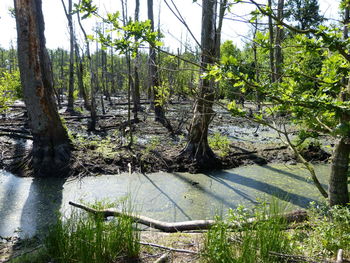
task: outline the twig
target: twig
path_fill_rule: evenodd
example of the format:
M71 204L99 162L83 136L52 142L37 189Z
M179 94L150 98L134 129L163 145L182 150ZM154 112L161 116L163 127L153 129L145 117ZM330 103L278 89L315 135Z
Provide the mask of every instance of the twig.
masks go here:
M190 250L182 249L178 249L174 248L161 245L157 244L144 242L140 241L139 243L142 245L150 246L152 247L156 247L158 248L167 250L181 253L194 254L198 254L198 252Z

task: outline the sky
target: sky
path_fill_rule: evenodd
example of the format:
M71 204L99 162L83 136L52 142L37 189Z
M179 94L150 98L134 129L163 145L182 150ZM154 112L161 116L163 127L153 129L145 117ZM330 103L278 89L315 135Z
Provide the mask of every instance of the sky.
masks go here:
M158 17L160 14L160 24L162 32L166 36L163 41L165 46L169 46L173 52L178 48L184 48L181 42L188 42L193 46L195 42L185 27L179 21L170 10L165 2L171 3L174 2L195 37L199 42L200 38L201 12L200 1L193 3L193 0L154 0L154 12L156 23L158 25ZM69 39L67 23L62 5L61 0L42 0L44 17L46 30L45 31L46 41L47 47L52 49L60 47L68 50L69 44ZM247 40L246 38L249 34L250 28L247 24L235 20L245 20L253 9L252 5L246 4L239 4L232 7L232 14L224 22L223 32L222 36L223 40L232 40L238 47L242 47ZM8 48L11 44L16 47L16 29L15 20L10 15L8 9L13 7L13 0L0 0L0 47ZM326 17L337 18L339 4L340 0L319 0L321 13ZM120 0L94 0L101 14L108 12L121 11ZM147 20L147 0L140 0L140 20ZM84 27L92 34L92 30L96 23L96 18L83 20ZM129 2L128 9L128 16L133 16L134 10L134 0L123 0ZM77 31L78 29L77 25L75 22ZM63 0L67 3L69 1Z

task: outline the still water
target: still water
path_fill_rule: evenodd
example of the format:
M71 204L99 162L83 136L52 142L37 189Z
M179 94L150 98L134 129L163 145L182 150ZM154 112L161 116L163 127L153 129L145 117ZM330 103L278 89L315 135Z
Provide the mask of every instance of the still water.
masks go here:
M308 207L310 202L324 201L322 197L309 179L308 171L299 166L275 165L249 166L203 174L171 173L160 172L146 175L138 174L104 175L79 179L35 178L20 178L0 169L0 236L7 236L18 235L24 237L33 235L39 231L44 231L56 219L59 212L68 215L71 209L68 204L69 201L78 201L91 202L104 200L111 202L127 198L131 201L133 210L143 215L166 221L177 221L213 218L217 214L225 215L229 208L235 208L239 205L254 206L258 199L271 200L271 196L275 196L280 200L288 205L290 209ZM323 165L317 165L316 170L322 183L326 185L330 167Z

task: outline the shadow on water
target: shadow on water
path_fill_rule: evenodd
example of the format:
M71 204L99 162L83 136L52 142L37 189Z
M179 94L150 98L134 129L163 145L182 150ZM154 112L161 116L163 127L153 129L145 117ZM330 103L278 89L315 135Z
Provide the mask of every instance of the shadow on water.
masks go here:
M220 178L216 176L214 176L210 174L204 174L213 180L224 186L230 190L234 192L242 197L246 200L250 202L255 205L259 204L258 203L255 199L253 199L247 194L238 189L233 187L229 184Z
M232 202L230 202L219 195L212 191L207 191L209 190L205 188L195 182L192 181L181 174L174 172L172 174L183 181L183 182L187 183L190 187L194 187L195 188L202 193L203 193L208 196L209 196L222 204L229 208L235 209L236 207L236 205Z
M287 191L277 186L248 177L242 176L241 175L225 171L221 171L217 178L221 177L233 183L245 186L256 190L275 197L282 200L303 208L307 208L310 202L318 202L314 199Z
M179 206L177 202L173 199L156 184L150 177L145 174L143 174L143 176L163 195L179 210L188 220L192 220L192 218Z
M306 183L310 184L314 184L311 179L306 178L290 172L288 172L284 170L273 167L269 165L264 165L262 167L274 172L279 173L277 174L285 175L293 179L299 180ZM325 184L322 184L322 186L326 189L329 187ZM309 173L309 171L305 170L306 173ZM286 167L288 170L287 166Z
M30 186L28 196L24 204L21 215L20 222L20 227L23 232L22 237L28 236L32 236L36 234L40 235L47 231L49 226L57 221L59 217L59 212L62 202L62 198L63 186L66 180L65 178L57 178L49 177L47 178L34 178Z

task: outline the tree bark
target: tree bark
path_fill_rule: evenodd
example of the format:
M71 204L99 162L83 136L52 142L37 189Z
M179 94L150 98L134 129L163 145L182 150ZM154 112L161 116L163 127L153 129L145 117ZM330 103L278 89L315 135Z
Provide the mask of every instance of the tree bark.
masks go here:
M347 136L343 136L338 142L336 146L334 151L331 169L331 173L329 181L329 202L330 206L339 205L346 205L350 202L349 198L348 179L349 158L350 150L350 133L348 133ZM349 6L349 5L345 8L344 19L344 27L343 36L345 40L348 39ZM347 89L341 92L340 96L343 101L349 100L350 94L350 83L347 79ZM350 117L347 113L343 113L340 119L340 123L346 125L350 122ZM346 85L346 78L344 77L343 81Z
M68 0L68 11L67 9L64 0L61 0L68 22L69 33L70 37L70 49L69 70L69 75L68 96L68 103L67 110L73 112L74 110L74 99L73 95L74 91L74 31L72 17L72 0Z
M269 54L270 69L271 73L270 76L272 84L273 83L276 81L275 72L275 67L274 48L274 34L272 18L271 16L268 16L269 34L270 47ZM272 1L270 0L268 0L268 5L272 12Z
M54 99L54 93L52 83L52 73L50 70L49 57L45 46L44 27L44 21L42 11L42 0L14 0L16 16L18 52L18 56L24 99L28 113L30 129L33 136L33 146L31 154L31 167L34 176L42 176L57 175L65 172L69 162L71 145L67 132L60 119Z
M283 28L281 28L278 24L276 27L275 50L275 81L280 82L282 81L282 67L283 61L282 48ZM277 11L277 17L278 21L282 21L283 19L284 0L278 0Z
M173 130L170 123L166 118L163 106L159 103L160 97L159 93L157 89L160 85L159 75L157 63L157 58L156 49L151 46L150 45L149 54L149 70L150 86L149 90L151 90L153 94L153 98L152 99L154 103L155 119L155 121L159 122L164 126L171 132L173 132ZM151 30L154 31L154 25L153 4L153 0L147 0L148 12L148 18L151 22Z
M77 73L78 86L80 95L83 99L84 103L84 107L85 109L90 111L91 109L91 108L84 84L83 80L84 68L83 63L83 59L80 55L79 49L76 39L75 42L75 47L76 65L77 69L76 73Z
M90 76L90 89L91 93L90 98L90 113L91 119L89 123L88 124L88 130L91 131L95 131L96 129L97 120L96 101L96 87L97 80L96 82L96 77L93 71L92 59L90 53L90 46L88 37L84 28L81 22L79 12L77 13L78 23L83 33L86 45L87 59L88 57Z
M331 169L331 173L329 181L329 203L331 206L338 205L345 205L349 203L348 178L349 155L350 151L350 146L348 138L342 138L337 144L334 151Z
M133 92L133 107L134 107L133 111L137 113L137 112L137 111L141 110L140 101L140 85L139 68L139 64L140 56L138 50L136 50L136 56L134 60L134 73ZM135 16L134 20L137 21L139 21L139 16L140 2L141 1L137 0L135 2ZM137 118L137 114L133 117L136 118Z
M212 108L215 97L214 81L201 78L199 84L198 93L195 104L194 113L189 132L189 140L185 148L180 155L188 158L193 161L199 168L207 169L215 167L219 164L217 157L211 149L208 143L208 127L215 114ZM216 59L216 32L215 28L216 24L215 7L216 7L215 0L203 0L202 7L202 20L201 43L202 50L201 59L201 72L203 73L207 67L213 64Z

